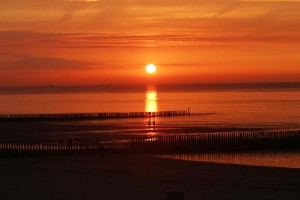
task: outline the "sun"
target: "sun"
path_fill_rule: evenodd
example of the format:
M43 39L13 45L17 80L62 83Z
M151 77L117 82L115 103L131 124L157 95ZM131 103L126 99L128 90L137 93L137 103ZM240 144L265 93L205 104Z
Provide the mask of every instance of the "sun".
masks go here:
M153 64L148 64L146 67L146 69L147 73L152 74L156 72L156 66Z

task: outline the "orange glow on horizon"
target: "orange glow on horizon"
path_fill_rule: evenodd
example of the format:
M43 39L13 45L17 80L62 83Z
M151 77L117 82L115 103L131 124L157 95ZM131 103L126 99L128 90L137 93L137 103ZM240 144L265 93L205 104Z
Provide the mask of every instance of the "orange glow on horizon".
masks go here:
M213 4L196 0L178 1L171 4L161 1L125 1L120 0L110 1L98 1L94 0L70 1L65 0L47 1L28 0L17 4L12 1L6 1L1 6L0 55L0 86L4 87L15 86L74 85L123 84L149 84L204 82L293 82L300 80L300 53L299 30L300 11L293 1L279 1L275 0L261 1L245 1L228 6L228 0L221 0ZM159 66L159 73L155 73L155 67L150 64L146 74L143 66L150 61Z

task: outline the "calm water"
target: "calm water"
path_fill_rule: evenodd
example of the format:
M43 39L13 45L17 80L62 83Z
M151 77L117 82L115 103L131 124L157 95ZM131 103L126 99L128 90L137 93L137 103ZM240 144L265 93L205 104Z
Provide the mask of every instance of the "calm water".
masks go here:
M137 88L115 89L107 88L99 90L84 88L79 90L67 89L62 90L54 88L42 88L31 91L0 89L0 114L15 113L71 113L94 112L117 112L178 110L190 108L192 115L187 117L157 118L150 120L157 121L155 126L148 126L148 119L130 119L102 120L51 122L25 122L10 126L4 123L0 123L1 132L0 136L9 137L71 137L100 136L110 145L119 145L133 135L153 135L187 134L207 132L266 129L287 129L300 128L300 86L294 87L236 87L226 88L218 86L213 88L199 87L170 87L162 88L150 86ZM168 158L237 164L299 168L299 153L279 153L245 154L195 154L164 156Z
M0 90L0 114L13 113L70 113L93 112L112 112L174 110L185 109L190 108L193 115L188 118L182 118L156 119L162 124L177 124L188 125L219 126L228 125L237 127L246 126L252 127L283 128L294 128L300 126L300 88L254 88L244 88L240 89L235 87L228 89L220 87L219 89L205 89L194 86L193 89L185 88L174 90L174 88L159 88L151 86L143 88L123 89L114 90L110 89L95 91L88 91L81 90L70 93L69 91L64 93L58 89L47 93L47 89L42 88L33 92L13 92L8 94Z

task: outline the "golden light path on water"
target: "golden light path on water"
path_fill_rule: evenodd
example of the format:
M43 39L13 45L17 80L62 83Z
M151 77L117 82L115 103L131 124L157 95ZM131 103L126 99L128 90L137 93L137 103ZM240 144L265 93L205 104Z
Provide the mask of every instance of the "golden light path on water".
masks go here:
M154 86L148 86L146 94L145 103L145 112L158 112L158 99L156 90ZM149 132L148 133L149 135L153 135L157 134L156 129L156 127L157 117L149 115L149 117L147 120L148 127L147 128Z
M157 100L158 100L157 98L157 94L155 89L151 89L147 91L146 96L146 100L145 111L148 112L156 112L158 111Z

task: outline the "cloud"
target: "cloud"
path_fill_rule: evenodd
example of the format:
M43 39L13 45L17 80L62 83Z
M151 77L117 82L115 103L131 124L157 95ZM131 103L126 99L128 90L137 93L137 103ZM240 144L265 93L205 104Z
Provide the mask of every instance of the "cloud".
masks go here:
M0 31L0 40L2 48L16 49L20 46L31 48L49 47L55 48L147 48L171 46L195 46L205 44L221 45L229 43L236 44L243 44L243 42L277 42L298 40L300 33L299 23L300 15L298 0L294 2L282 0L282 2L271 1L258 2L234 0L224 0L208 1L190 0L186 1L175 0L103 0L95 2L56 0L36 0L20 1L20 4L12 4L10 0L1 0L7 3L0 5L11 17L2 18L0 10ZM25 14L38 12L36 17L29 17ZM12 6L12 10L3 8L8 8L8 4ZM19 9L25 12L17 14ZM45 14L38 15L45 11Z
M207 0L189 0L185 1L179 0L104 0L98 1L42 0L27 0L25 1L1 0L0 15L0 30L35 30L43 32L65 32L76 33L80 32L107 33L140 34L138 33L161 34L178 34L178 32L185 34L207 32L237 32L247 30L254 28L258 34L260 31L274 28L273 23L279 24L283 30L291 30L296 28L300 19L299 6L299 1L289 0L253 0L255 1L247 0L217 0L213 1Z
M0 0L0 26L0 30L5 27L24 28L26 27L35 29L37 28L53 26L56 25L58 28L60 23L63 21L70 21L76 13L86 9L98 1L83 1L49 0ZM47 22L47 25L43 24Z
M49 33L37 32L22 30L6 30L4 31L0 31L0 41L2 40L3 42L9 40L37 40L49 38L56 38L67 35L68 34L53 33Z
M151 35L135 34L137 35L90 33L44 33L20 31L0 31L0 40L1 44L0 53L4 53L8 51L13 51L16 56L20 46L24 47L28 50L37 51L40 49L84 49L131 48L156 48L165 47L188 46L199 46L208 45L212 46L225 45L248 45L249 42L254 43L265 43L265 44L277 42L289 42L298 43L300 40L299 34L294 34L282 31L278 33L274 32L269 33L267 32L259 34L249 34L238 31L229 33L225 31L220 34L221 30L219 32L207 34L203 33L198 34L185 34L179 35L174 33L172 34L157 34ZM251 22L251 23L255 23L255 19ZM277 22L274 22L274 28ZM295 30L296 33L300 31Z
M6 59L1 58L0 63L0 70L7 70L11 71L18 70L83 70L94 69L95 67L94 68L95 63L92 63L83 61L67 59L62 58L44 57L34 57L26 55L13 56L12 55L8 62L7 60L9 55L2 55L2 57L6 57Z

